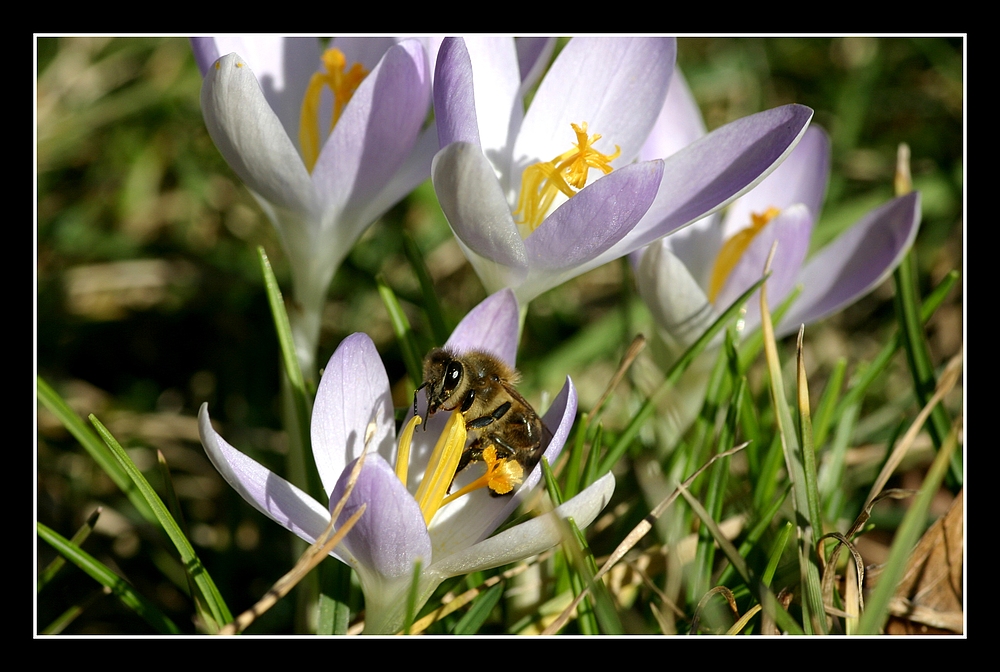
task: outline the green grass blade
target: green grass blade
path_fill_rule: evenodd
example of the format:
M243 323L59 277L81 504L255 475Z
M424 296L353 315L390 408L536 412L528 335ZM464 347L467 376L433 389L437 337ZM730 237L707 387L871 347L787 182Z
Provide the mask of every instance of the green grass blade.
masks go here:
M77 531L69 541L76 546L80 547L92 531L102 510L99 506ZM39 574L37 582L36 592L40 592L52 579L65 564L65 559L61 556L56 558Z
M419 282L424 302L423 306L433 333L435 343L442 344L446 342L452 330L448 326L430 274L423 255L416 243L408 232L404 232L403 239L405 254L410 263Z
M475 599L469 609L462 617L455 626L452 634L461 635L467 635L476 634L483 624L489 617L492 611L502 597L505 586L503 581L491 587Z
M884 372L902 341L900 334L896 332L890 339L872 362L856 380L852 381L850 388L845 396L841 400L834 414L834 418L839 418L846 406L859 403L870 385ZM928 296L920 309L921 322L925 324L944 301L947 295L957 282L959 275L957 271L951 271Z
M258 257L264 279L266 291L279 344L286 382L290 389L294 426L288 430L294 434L294 447L303 465L309 462L305 456L311 455L310 423L311 409L310 395L307 390L303 372L296 351L290 323L281 291L263 247L258 247Z
M819 498L817 470L811 418L811 410L807 378L805 368L803 343L804 327L800 329L797 344L797 395L800 439L802 444L802 457L809 516L809 521L815 535L821 535L823 529Z
M801 585L804 592L802 602L804 628L808 634L825 632L825 619L818 571L812 559L814 538L823 530L813 522L811 498L808 489L804 456L784 393L784 385L771 318L767 302L766 286L761 289L760 299L761 319L765 358L769 375L770 393L788 476L792 483L793 506L796 513L799 564Z
M156 518L134 484L105 445L44 379L38 376L36 380L37 397L52 412L83 447L91 457L129 499L141 515L150 523L156 524Z
M840 396L846 374L847 362L846 358L841 357L836 362L821 396L814 415L813 428L814 442L815 446L823 446L832 423L833 414Z
M394 292L380 274L376 279L380 296L389 314L391 324L400 346L407 371L415 388L423 382L422 363L423 358L409 322Z
M919 406L924 406L933 395L937 385L934 369L920 316L919 294L916 287L915 254L912 249L893 273L896 286L895 303L900 324L903 345L914 382L914 388ZM937 404L932 411L927 425L927 429L935 446L939 451L951 424L943 405ZM954 458L950 470L952 479L958 484L963 483L961 454L953 453Z
M109 589L121 602L134 611L157 631L164 634L180 634L180 631L175 624L154 605L136 591L123 579L83 550L43 524L36 523L37 534L65 557L76 565L95 580Z
M767 565L762 576L762 584L770 588L771 583L792 531L793 525L789 520L778 534L772 546Z
M632 419L629 424L599 463L597 473L598 477L608 472L615 463L620 459L646 422L655 412L661 396L674 385L686 369L724 327L732 319L740 312L744 303L764 284L767 275L753 285L734 302L677 361L667 373L664 381L658 390L651 395Z
M90 415L90 420L121 466L132 480L155 515L157 520L178 551L182 562L200 591L216 623L220 625L228 623L233 620L230 612L208 572L159 496L113 436L94 415Z

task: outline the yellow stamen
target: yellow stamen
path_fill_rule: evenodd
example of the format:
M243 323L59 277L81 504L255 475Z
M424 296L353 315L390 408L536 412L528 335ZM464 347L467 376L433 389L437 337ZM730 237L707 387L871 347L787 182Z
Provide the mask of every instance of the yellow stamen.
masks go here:
M709 283L709 301L713 303L728 277L754 239L773 218L780 214L780 210L772 206L767 209L763 214L751 213L752 224L738 232L724 243L715 261Z
M407 478L409 457L413 434L417 425L421 424L422 420L417 414L407 424L404 428L400 436L396 465L396 475L405 486L407 483Z
M617 144L614 154L606 155L594 149L593 144L603 136L599 134L587 136L587 123L571 124L577 138L574 148L547 162L540 162L527 167L523 172L518 207L513 215L521 215L521 222L528 230L525 237L542 223L558 192L571 197L586 185L590 168L597 168L605 174L612 172L610 162L620 155L620 148Z
M482 457L487 467L486 473L481 477L445 498L442 502L442 506L451 502L459 497L481 488L486 487L500 495L506 494L522 483L523 479L523 469L518 462L504 458L497 458L495 447L491 445L483 450Z
M464 416L457 408L451 415L445 428L432 453L424 476L417 490L415 498L423 514L425 522L429 525L435 514L440 507L455 474L466 443L467 435Z
M368 73L360 63L354 63L347 71L345 55L338 49L334 48L326 51L322 56L324 71L313 74L305 93L300 116L300 145L302 149L303 159L308 171L312 172L320 152L320 124L319 115L323 86L328 86L333 93L334 107L330 125L331 133L344 108L360 84Z

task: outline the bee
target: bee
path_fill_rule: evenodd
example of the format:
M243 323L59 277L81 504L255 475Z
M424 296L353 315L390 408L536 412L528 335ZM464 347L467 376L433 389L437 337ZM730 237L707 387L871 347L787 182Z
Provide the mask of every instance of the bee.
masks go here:
M450 411L459 408L466 421L466 429L476 431L476 438L463 452L456 470L456 475L475 462L483 460L483 451L493 445L497 457L515 461L521 466L525 475L531 471L540 459L543 448L543 434L552 436L535 411L514 387L519 379L519 373L492 354L484 351L471 351L460 355L441 348L434 348L425 358L423 364L423 382L414 393L414 414L417 415L416 392L425 388L428 402L425 420L439 410ZM495 497L512 494L514 488L500 493L490 485L490 494Z

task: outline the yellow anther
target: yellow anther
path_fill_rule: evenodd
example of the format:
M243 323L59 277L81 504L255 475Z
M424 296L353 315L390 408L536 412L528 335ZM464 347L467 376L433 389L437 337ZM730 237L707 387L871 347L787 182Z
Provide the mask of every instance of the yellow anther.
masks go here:
M455 475L467 438L465 420L460 410L456 409L450 416L447 424L432 453L424 476L417 490L415 498L423 514L425 522L429 525L435 514L442 504L448 489Z
M527 226L529 235L543 221L558 192L571 197L586 185L590 168L597 168L605 174L612 172L610 162L620 155L620 147L616 145L615 153L607 155L597 151L593 146L602 136L598 134L587 136L587 123L571 124L577 139L574 148L547 162L541 162L529 166L523 171L518 207L514 214L521 216L521 223Z
M772 206L767 209L763 214L751 213L751 224L728 239L723 245L716 259L710 279L708 297L710 302L714 302L730 274L754 239L773 218L780 214L780 210Z
M405 426L400 436L398 447L396 466L396 474L403 484L407 486L407 480L409 457L413 434L415 429L423 420L416 414Z
M304 163L311 173L319 156L320 146L320 124L319 115L322 92L326 85L333 93L334 107L329 129L331 133L344 108L360 84L368 73L359 62L346 69L346 58L339 49L333 48L326 51L322 56L324 71L313 74L304 96L300 117L300 142Z

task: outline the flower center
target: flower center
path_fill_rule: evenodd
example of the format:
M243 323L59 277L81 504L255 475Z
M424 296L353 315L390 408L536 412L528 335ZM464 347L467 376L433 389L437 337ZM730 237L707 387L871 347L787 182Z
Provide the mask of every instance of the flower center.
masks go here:
M505 458L498 458L495 447L491 445L483 450L482 460L488 467L484 475L451 495L446 494L455 476L467 439L465 419L460 410L456 409L451 415L431 455L426 472L417 489L415 497L428 526L440 508L462 496L487 486L498 495L507 494L523 481L523 469L518 462ZM421 421L420 416L414 416L401 432L396 467L397 475L406 486L409 456L414 430Z
M311 173L319 156L321 135L319 114L323 89L328 86L333 95L333 112L329 127L330 133L339 119L345 106L368 73L360 63L354 63L348 70L345 55L338 49L332 48L325 51L321 58L324 70L313 74L305 93L300 114L300 144L306 169Z
M522 237L526 237L541 224L558 193L571 197L586 185L590 168L597 168L605 174L613 172L609 163L620 155L620 147L616 145L616 151L609 156L594 149L593 144L603 136L599 134L587 136L587 121L579 124L571 124L577 140L572 149L547 162L540 162L529 166L523 171L518 207L514 214L522 216L519 225Z
M722 246L714 264L709 285L709 301L713 303L724 285L726 280L754 239L773 218L780 214L780 210L772 206L767 209L763 214L751 213L751 224L728 239Z

